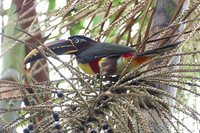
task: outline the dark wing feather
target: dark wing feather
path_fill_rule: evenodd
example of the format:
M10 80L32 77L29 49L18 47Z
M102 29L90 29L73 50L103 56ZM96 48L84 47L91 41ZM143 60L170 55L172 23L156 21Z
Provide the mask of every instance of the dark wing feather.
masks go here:
M77 55L77 60L81 63L88 63L97 59L104 57L110 57L119 56L125 53L134 52L136 51L132 48L127 46L112 44L106 43L98 43L94 45L85 50Z

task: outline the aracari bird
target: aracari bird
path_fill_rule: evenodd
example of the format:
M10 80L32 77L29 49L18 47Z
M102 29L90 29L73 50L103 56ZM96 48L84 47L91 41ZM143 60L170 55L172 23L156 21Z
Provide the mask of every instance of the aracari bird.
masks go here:
M53 51L56 55L69 54L75 55L79 66L85 73L92 75L96 74L111 75L120 75L126 67L129 62L129 66L127 68L125 73L126 73L134 69L143 63L151 59L156 56L173 49L181 42L176 42L176 43L163 46L163 47L150 50L137 54L135 54L135 50L133 48L126 46L116 44L112 44L103 42L98 42L90 38L80 35L75 35L77 36L72 36L70 37L66 40L57 40L45 45L47 47ZM46 52L48 52L44 46L39 46L38 48L33 50L25 57L24 62L25 65L30 62L35 61L44 57L38 50L43 50Z

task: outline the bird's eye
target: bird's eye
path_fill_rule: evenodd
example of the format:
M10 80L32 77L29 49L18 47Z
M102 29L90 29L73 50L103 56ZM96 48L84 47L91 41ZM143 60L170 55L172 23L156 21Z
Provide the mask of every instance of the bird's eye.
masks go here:
M79 39L75 38L74 41L75 43L79 43L81 41Z

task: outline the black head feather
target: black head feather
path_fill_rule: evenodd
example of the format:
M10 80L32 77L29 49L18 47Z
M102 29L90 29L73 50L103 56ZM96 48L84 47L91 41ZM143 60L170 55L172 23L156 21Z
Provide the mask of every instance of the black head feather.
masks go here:
M78 51L76 54L78 54L84 51L90 47L97 43L96 41L88 37L81 35L74 35L76 36L72 36L68 38L68 39L72 41L73 44L77 47Z
M75 44L78 43L86 42L91 43L96 43L96 41L88 37L81 35L76 35L74 36L70 36L68 39L72 40Z

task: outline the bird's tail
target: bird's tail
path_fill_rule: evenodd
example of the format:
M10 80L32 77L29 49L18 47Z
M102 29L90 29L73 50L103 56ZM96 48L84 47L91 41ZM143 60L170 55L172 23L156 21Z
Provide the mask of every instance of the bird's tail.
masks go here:
M151 50L146 51L142 53L140 53L136 56L139 57L151 57L159 55L171 50L172 50L183 42L184 41L179 41L177 42L176 42L172 44L166 45L162 47Z

